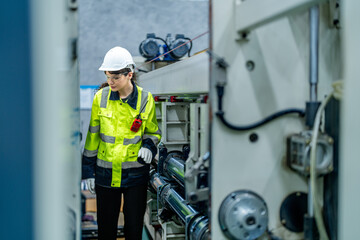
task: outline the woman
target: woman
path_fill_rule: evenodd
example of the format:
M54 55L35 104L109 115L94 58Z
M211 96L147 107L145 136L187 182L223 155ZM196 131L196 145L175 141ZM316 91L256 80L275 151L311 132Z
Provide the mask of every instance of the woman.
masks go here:
M135 72L135 66L131 54L125 49L121 47L114 47L107 52L99 70L104 71L107 78L108 86L101 89L96 93L93 102L89 129L86 140L82 163L83 177L86 181L90 191L96 192L97 204L98 239L107 240L116 239L118 220L121 202L121 193L124 197L123 211L125 223L124 228L126 240L141 240L142 236L143 220L146 206L147 186L149 178L149 165L157 151L157 145L162 135L157 124L154 100L151 93L145 91L134 83Z

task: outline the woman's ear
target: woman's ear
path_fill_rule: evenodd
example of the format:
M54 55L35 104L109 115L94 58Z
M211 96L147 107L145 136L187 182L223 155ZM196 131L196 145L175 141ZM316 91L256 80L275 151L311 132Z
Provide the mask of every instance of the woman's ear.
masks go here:
M133 72L129 72L128 75L128 76L131 80L133 76Z

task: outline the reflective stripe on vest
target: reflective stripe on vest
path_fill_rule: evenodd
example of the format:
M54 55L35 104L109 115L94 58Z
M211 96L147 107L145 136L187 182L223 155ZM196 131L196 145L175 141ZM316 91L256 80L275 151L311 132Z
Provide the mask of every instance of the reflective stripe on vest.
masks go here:
M147 139L151 139L155 145L156 146L157 145L159 141L157 137L155 136L144 134L143 136L143 140Z
M100 137L102 141L108 143L113 143L114 145L115 141L116 138L112 136L108 136L102 133L100 133Z
M92 151L85 149L84 148L84 153L83 151L84 156L88 157L92 157L97 156L98 150L94 150Z
M135 137L131 139L125 138L124 137L123 145L135 144L139 142L141 139L141 137L139 136L135 136Z
M101 97L100 108L106 108L107 106L107 102L110 89L109 87L107 87L103 88L103 89Z
M143 90L142 89L141 102L141 103L139 111L142 111L139 113L144 113L145 111L145 106L147 103L148 96L148 92Z
M123 162L122 165L122 169L136 168L143 167L144 165L136 161L132 162Z
M104 168L106 168L111 169L112 167L112 162L108 162L100 159L98 157L97 162L97 166Z
M136 161L132 162L126 162L122 163L122 169L136 168L143 167L144 165ZM112 162L108 162L98 158L97 161L97 166L104 168L111 169L112 167Z
M89 132L92 133L98 133L100 130L100 126L99 125L97 126L89 126Z
M157 134L161 135L161 131L158 127L158 130L154 133L150 133L153 134ZM146 134L147 134L147 132L143 133Z

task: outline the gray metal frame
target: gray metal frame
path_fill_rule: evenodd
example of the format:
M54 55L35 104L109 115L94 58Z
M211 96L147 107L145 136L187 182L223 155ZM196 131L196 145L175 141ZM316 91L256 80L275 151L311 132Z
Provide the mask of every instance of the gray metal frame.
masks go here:
M139 79L139 85L154 95L189 94L201 94L208 93L209 89L209 57L205 52L192 57L156 70L140 76Z
M265 1L261 0L255 0L247 1L235 0L235 19L236 17L235 23L236 31L241 34L248 32L254 29L263 25L271 22L279 18L287 16L295 12L308 9L309 7L326 1L324 0L290 0L292 1L284 0L269 0Z

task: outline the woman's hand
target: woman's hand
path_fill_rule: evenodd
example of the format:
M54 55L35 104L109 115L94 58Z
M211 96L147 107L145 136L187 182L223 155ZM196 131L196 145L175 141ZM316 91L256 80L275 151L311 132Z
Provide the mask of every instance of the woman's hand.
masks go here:
M152 159L152 152L147 148L143 147L139 150L138 157L139 157L143 159L146 164L150 164Z
M89 178L87 179L86 180L86 184L89 191L93 194L95 194L95 178Z

